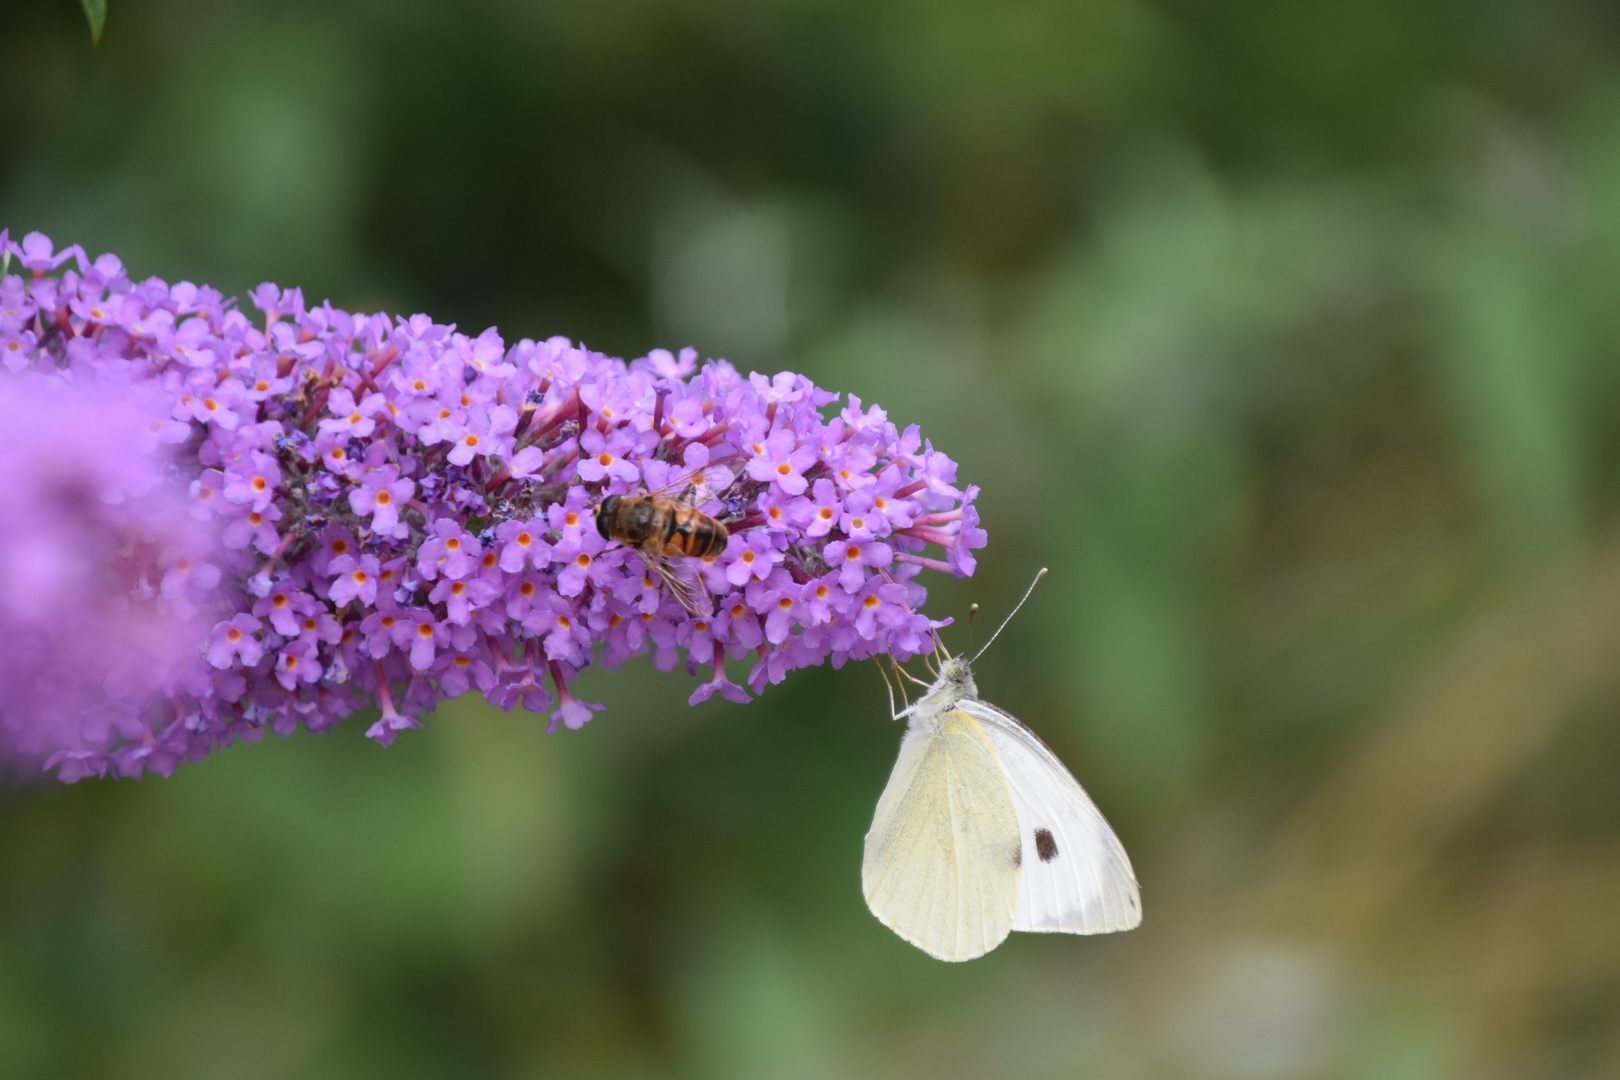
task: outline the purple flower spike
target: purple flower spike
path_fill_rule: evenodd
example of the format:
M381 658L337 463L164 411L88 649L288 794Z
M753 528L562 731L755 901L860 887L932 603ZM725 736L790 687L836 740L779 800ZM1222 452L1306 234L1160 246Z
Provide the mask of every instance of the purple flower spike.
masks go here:
M880 408L838 398L795 373L741 375L727 363L659 350L627 363L557 338L506 345L493 328L473 338L419 315L407 319L307 306L300 290L259 285L245 310L208 287L129 279L120 260L0 230L0 247L23 273L0 277L0 642L0 755L55 770L60 780L165 772L235 741L324 729L369 704L381 712L366 734L385 746L446 698L476 689L496 706L549 714L552 727L580 728L602 707L577 700L568 685L584 667L646 655L659 671L710 669L690 703L717 696L740 703L798 667L888 655L902 661L931 648L938 623L923 615L925 568L967 577L986 538L954 462ZM725 524L730 542L704 558L668 556L684 595L596 525L602 500L652 490ZM727 677L727 657L754 660L745 685Z

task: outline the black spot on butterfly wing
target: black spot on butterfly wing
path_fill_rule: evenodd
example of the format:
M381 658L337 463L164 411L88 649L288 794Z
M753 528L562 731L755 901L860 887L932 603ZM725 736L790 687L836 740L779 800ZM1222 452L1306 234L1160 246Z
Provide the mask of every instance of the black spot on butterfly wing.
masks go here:
M1054 837L1050 830L1044 828L1040 828L1035 831L1036 853L1042 862L1050 862L1058 856L1058 849Z
M1022 862L1022 848L1021 843L1014 850L1012 863L1015 868L1021 868Z

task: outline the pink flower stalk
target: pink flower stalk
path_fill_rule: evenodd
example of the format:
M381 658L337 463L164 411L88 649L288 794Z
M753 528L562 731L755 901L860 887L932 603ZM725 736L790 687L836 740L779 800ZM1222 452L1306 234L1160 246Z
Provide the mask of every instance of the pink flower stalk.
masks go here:
M599 707L577 700L568 686L582 668L646 653L657 668L713 671L692 698L743 701L796 667L888 655L902 661L931 648L937 623L922 614L924 567L966 576L985 538L950 458L854 398L829 421L821 412L838 398L794 373L743 377L727 364L659 350L627 363L557 338L506 345L492 328L473 339L427 318L350 314L267 284L253 291L254 318L208 287L129 280L117 258L57 250L37 232L16 245L0 232L0 247L28 273L0 276L0 401L0 585L0 636L25 643L0 660L0 751L49 761L64 781L91 774L165 772L240 738L322 729L372 703L382 714L367 733L385 745L443 699L477 688L495 705L551 712L552 726L581 727ZM664 486L731 530L726 550L685 568L702 609L691 612L650 574L637 553L603 534L595 510L608 495L639 496ZM754 661L744 687L726 678L726 656Z

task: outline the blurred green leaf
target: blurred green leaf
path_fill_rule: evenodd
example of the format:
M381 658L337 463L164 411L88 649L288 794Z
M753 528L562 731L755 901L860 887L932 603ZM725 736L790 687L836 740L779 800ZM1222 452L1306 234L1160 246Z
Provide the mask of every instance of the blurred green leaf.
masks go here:
M104 28L107 11L106 0L80 0L90 25L93 44L97 44Z

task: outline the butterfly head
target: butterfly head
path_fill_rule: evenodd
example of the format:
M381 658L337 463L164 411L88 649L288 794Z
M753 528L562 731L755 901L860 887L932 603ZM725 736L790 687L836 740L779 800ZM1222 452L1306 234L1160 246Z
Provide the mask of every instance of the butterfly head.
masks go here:
M969 662L965 657L956 656L945 659L941 665L938 676L928 696L939 695L946 699L947 705L964 698L978 698L977 690Z

